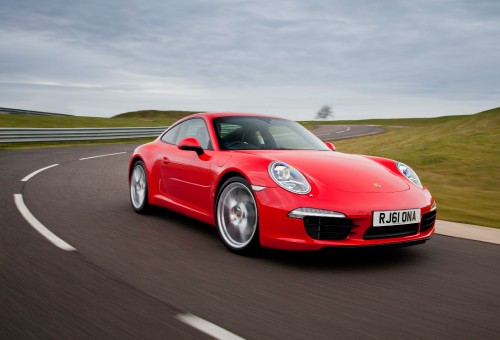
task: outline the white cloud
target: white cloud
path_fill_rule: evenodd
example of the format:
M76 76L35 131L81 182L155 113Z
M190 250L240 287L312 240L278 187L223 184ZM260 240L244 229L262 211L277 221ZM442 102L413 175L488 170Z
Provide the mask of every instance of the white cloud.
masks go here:
M138 109L224 110L269 113L300 119L311 117L324 104L332 105L338 118L359 118L379 116L423 116L445 114L471 113L499 105L500 92L500 4L496 1L412 1L312 2L295 0L281 1L140 1L89 1L74 3L61 0L33 1L1 3L0 10L0 102L3 106L47 111L59 107L66 113L107 116Z

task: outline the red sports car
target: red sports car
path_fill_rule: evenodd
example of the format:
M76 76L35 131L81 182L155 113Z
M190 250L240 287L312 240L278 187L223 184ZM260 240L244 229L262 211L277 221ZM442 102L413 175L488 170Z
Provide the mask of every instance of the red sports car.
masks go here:
M282 118L250 114L204 113L189 116L175 123L153 142L139 146L132 155L129 167L130 196L133 208L140 213L146 212L151 205L164 207L215 226L225 246L235 253L248 253L260 246L288 250L317 250L327 247L357 247L383 245L411 245L425 242L433 235L436 216L436 205L430 193L421 183L415 172L403 163L383 158L348 154L337 152L331 143L324 143L299 124Z

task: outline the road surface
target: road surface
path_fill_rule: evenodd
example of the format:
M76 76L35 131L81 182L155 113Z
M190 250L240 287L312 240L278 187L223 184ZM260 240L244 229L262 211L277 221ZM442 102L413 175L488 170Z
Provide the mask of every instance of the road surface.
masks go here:
M316 125L312 131L319 138L324 141L330 141L362 136L372 135L384 132L384 129L378 126L366 125Z
M305 339L416 338L492 339L500 336L500 246L496 245L436 235L424 245L388 251L296 253L266 250L260 256L252 258L233 255L224 248L214 228L183 216L161 209L148 216L137 215L130 206L127 183L127 164L134 145L109 145L31 150L0 151L0 306L0 338L210 338L209 327L216 327L212 336L220 338L272 339L283 338ZM14 194L20 194L31 214L52 232L73 247L76 251L66 251L56 247L32 228L19 212L14 201ZM185 315L200 317L201 323L186 324ZM23 182L27 175L34 171L58 163ZM203 329L203 320L211 323Z

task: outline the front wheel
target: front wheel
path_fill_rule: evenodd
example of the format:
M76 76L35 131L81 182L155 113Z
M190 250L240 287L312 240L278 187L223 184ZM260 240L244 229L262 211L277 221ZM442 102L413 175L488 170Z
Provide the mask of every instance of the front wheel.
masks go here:
M250 254L255 252L259 245L258 215L257 204L249 184L244 178L238 177L232 177L224 183L219 193L216 206L216 221L219 234L225 246L234 253L241 254Z
M133 166L130 177L130 196L132 205L135 211L139 213L145 213L149 210L150 206L148 202L148 184L146 172L145 167L142 161L137 161Z

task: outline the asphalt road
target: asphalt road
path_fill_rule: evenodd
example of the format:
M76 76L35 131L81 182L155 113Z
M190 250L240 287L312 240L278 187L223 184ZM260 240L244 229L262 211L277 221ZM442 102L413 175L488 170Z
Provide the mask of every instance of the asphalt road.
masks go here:
M500 337L500 246L437 235L424 245L387 251L297 253L266 250L254 258L237 256L228 252L219 240L215 228L160 208L147 217L134 213L128 200L127 165L133 144L19 151L0 151L0 307L0 338L209 338L205 334L179 321L176 316L183 313L191 313L246 339L418 338L491 339ZM13 198L16 193L22 194L29 209L50 230L76 248L77 252L67 252L55 247L33 229L17 211ZM25 183L22 178L33 171L56 163L60 164L42 172ZM83 160L79 158L125 151L125 154Z
M384 129L378 126L364 125L318 125L311 131L319 138L324 141L328 141L337 140L354 137L361 136L376 134L384 132Z

